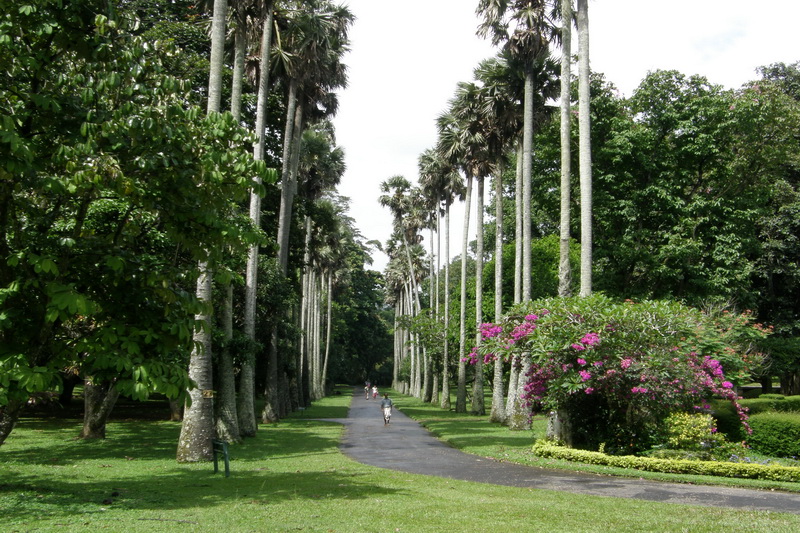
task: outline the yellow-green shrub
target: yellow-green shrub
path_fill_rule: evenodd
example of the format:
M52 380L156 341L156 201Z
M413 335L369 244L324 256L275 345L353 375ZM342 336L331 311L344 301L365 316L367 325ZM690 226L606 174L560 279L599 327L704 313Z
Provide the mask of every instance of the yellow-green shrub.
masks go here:
M604 453L573 449L559 446L547 441L540 440L533 444L532 451L538 456L591 464L657 472L694 475L703 475L777 481L800 482L800 467L714 461L695 461L675 459L662 459L632 456L611 456Z

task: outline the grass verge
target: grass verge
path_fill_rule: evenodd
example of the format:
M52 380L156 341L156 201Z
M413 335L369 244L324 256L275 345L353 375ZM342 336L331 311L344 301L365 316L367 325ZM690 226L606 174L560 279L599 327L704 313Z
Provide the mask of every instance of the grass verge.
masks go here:
M402 396L402 401L397 403L402 411L419 422L438 438L465 452L486 457L543 468L558 469L671 482L736 487L765 490L780 490L790 492L800 492L800 483L690 475L651 472L538 457L532 453L531 446L535 439L544 437L546 429L546 419L541 416L534 417L531 431L512 431L502 425L489 422L489 417L444 411L437 407L412 397Z
M24 419L0 451L0 531L97 531L154 532L210 531L441 532L479 531L502 526L505 531L672 531L715 532L720 530L789 532L800 530L800 516L668 504L488 485L409 474L362 465L345 457L338 448L343 426L331 421L313 420L323 414L341 419L349 402L349 394L328 397L302 413L272 425L259 427L258 435L232 448L232 477L214 474L211 464L177 464L174 459L179 423L132 420L113 421L108 427L108 438L100 442L75 440L81 421ZM466 429L460 438L463 446L480 449L481 437ZM515 434L493 445L516 449ZM442 419L470 423L446 412ZM409 398L400 401L405 410L413 409Z

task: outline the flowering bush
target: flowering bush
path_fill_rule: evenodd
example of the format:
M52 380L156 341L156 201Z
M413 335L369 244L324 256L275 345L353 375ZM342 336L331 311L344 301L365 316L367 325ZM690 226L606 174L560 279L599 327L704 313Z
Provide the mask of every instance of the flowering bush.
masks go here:
M499 324L483 324L483 342L474 357L483 356L485 360L522 354L530 358L531 365L525 388L525 398L539 410L556 411L571 422L573 444L594 447L605 441L608 450L627 453L649 448L656 440L667 416L674 412L709 412L711 397L725 398L736 406L741 422L746 424L747 412L738 405L734 385L746 376L761 360L752 347L754 341L767 333L751 324L749 315L722 312L704 313L674 302L652 301L639 303L614 301L601 295L587 298L567 298L540 300L516 308Z

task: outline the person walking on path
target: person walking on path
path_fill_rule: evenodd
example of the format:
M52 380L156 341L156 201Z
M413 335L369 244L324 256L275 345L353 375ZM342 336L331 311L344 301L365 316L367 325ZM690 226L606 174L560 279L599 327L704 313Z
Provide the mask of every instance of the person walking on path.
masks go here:
M381 402L380 406L383 413L384 425L389 425L393 407L393 402L389 397L388 393L384 393L384 398Z
M379 393L378 389L376 385L373 385L372 389L372 393L373 399L377 399Z

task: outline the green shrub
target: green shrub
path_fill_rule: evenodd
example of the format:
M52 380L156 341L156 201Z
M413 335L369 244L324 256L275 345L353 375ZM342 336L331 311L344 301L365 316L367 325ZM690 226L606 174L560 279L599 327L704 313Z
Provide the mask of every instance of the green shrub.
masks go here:
M735 407L728 400L714 400L711 402L712 410L712 415L716 421L716 426L719 432L723 433L728 441L735 442L743 441L748 435L742 426L739 416Z
M657 472L693 475L705 475L725 477L795 482L800 482L800 467L715 461L700 461L673 459L663 459L633 456L613 456L598 452L579 450L558 446L548 441L538 440L532 447L533 453L538 456L583 463Z
M665 443L670 449L692 451L707 451L725 444L725 436L718 432L712 415L700 413L673 413L665 419Z
M750 424L753 432L747 439L748 444L757 452L778 457L795 457L800 456L800 414L794 413L786 413L772 412L759 414L750 417Z
M785 396L781 394L778 394L771 393L767 394L761 394L759 397L763 399L784 400Z

